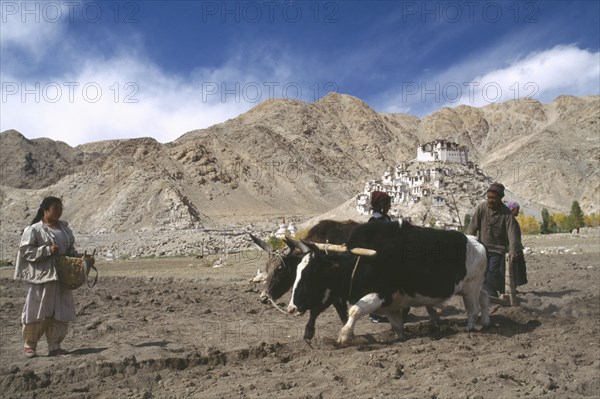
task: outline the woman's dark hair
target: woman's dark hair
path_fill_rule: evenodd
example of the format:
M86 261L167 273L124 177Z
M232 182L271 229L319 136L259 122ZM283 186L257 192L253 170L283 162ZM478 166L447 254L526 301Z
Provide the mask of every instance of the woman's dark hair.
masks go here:
M385 205L389 203L391 204L391 197L387 193L380 191L373 191L371 194L371 208L374 210L379 211L381 212L384 206Z
M40 205L36 215L30 224L31 225L32 225L38 222L42 219L44 215L44 211L50 208L52 205L57 204L62 204L62 202L60 198L59 198L51 196L44 198L41 204Z
M380 200L372 204L372 209L376 211L382 212L385 205L387 204L391 204L391 198L389 197L381 199Z

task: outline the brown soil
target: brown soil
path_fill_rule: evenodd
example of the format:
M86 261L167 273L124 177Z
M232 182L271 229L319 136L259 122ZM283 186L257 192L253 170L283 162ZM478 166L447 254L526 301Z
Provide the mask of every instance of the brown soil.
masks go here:
M520 288L520 307L492 306L492 327L473 333L464 332L466 317L461 300L451 299L442 310L442 323L437 327L430 326L424 309L414 309L412 321L406 325L407 339L398 343L387 325L360 321L356 329L364 343L350 347L338 347L335 343L341 324L332 308L326 311L317 322L317 335L310 345L301 340L306 317L286 316L259 302L260 285L248 282L264 264L265 257L250 256L231 258L227 267L209 268L210 259L180 258L143 260L114 263L97 263L102 277L94 289L81 288L75 292L79 315L63 345L71 354L53 358L46 356L46 342L40 342L38 358L27 359L23 356L19 320L26 287L11 280L12 269L0 270L0 350L0 391L5 398L206 398L335 398L366 397L443 398L571 398L600 396L600 307L599 288L600 248L598 237L563 236L525 239L536 251L528 257L529 284ZM540 248L576 247L580 253L539 253Z

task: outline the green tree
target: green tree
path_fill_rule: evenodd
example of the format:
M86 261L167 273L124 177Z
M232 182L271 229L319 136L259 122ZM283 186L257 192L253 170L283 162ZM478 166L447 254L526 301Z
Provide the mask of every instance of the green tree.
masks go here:
M569 216L572 229L577 229L577 233L579 233L579 229L585 225L584 214L579 205L578 201L573 201L570 212Z
M558 232L558 226L554 214L551 214L549 218L548 227L550 233L554 233Z
M547 234L551 232L550 229L550 216L549 211L545 208L543 208L541 213L542 217L542 222L540 228L540 233L543 234Z
M553 225L551 230L558 233L569 232L572 224L569 216L563 213L552 213L551 217Z

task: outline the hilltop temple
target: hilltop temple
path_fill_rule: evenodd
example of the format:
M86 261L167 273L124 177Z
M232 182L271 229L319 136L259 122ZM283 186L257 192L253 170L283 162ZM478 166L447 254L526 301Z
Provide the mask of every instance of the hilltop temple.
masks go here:
M468 151L466 147L453 142L441 139L420 145L417 149L417 156L416 161L420 164L415 168L410 168L406 162L385 171L381 178L367 181L363 192L357 195L356 202L357 212L364 215L370 214L370 199L372 191L384 191L392 197L392 208L389 213L394 217L401 217L398 206L411 206L419 202L425 197L431 197L431 206L446 206L446 200L443 196L435 195L434 191L445 188L444 178L452 174L451 167L443 167L439 162L460 164L473 167L472 163L468 161ZM426 164L430 162L435 163L430 166Z
M466 165L468 162L468 149L464 146L442 139L437 139L431 142L426 143L418 147L416 160L422 162L438 161L445 162L453 162Z

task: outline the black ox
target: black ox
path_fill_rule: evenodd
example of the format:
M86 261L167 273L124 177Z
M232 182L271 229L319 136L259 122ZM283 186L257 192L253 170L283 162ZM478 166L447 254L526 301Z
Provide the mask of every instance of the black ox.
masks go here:
M399 338L403 339L403 309L410 306L439 305L455 294L461 295L468 315L468 329L472 331L480 311L482 325L489 324L489 304L487 295L482 288L487 261L485 247L474 238L455 231L447 231L415 226L405 221L394 222L378 222L361 225L354 230L347 243L348 248L367 248L377 250L377 255L373 257L362 257L357 265L357 257L349 254L326 254L310 243L298 243L302 250L307 253L298 265L291 302L288 307L289 312L303 311L321 306L334 298L347 298L352 305L349 311L349 317L339 335L338 342L345 344L353 342L355 324L359 318L372 312L377 312L386 315Z
M278 299L291 289L296 277L296 270L304 254L295 240L283 239L288 247L282 251L276 251L267 243L251 234L250 235L253 241L264 250L268 252L268 259L266 265L266 289L260 294L260 298L263 303L272 302ZM319 243L342 244L347 242L352 232L360 223L350 220L344 221L322 220L308 231L305 240ZM305 327L304 339L311 340L315 333L315 323L318 316L331 305L333 305L342 322L346 323L348 319L346 299L332 296L326 301L310 308L309 319Z

